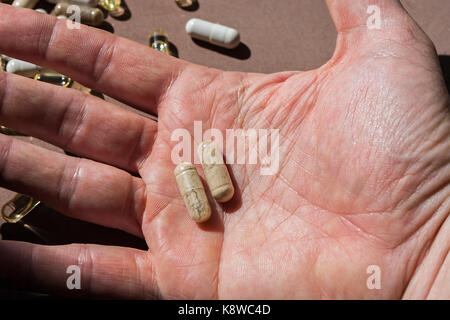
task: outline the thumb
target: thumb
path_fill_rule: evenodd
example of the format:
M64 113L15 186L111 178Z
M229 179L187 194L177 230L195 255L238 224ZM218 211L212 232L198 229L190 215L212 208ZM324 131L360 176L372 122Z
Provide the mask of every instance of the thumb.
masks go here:
M389 26L389 23L396 22L403 17L406 13L398 0L327 0L327 4L334 23L336 28L339 33L346 33L350 31L353 31L361 27L366 30L370 28L372 23L376 23L376 19L379 17L381 21L380 28Z
M371 49L385 45L387 40L393 40L398 43L404 43L412 40L428 48L434 48L430 40L415 22L409 15L398 0L326 0L332 18L338 33L337 49L337 53L344 53L347 51L353 51Z

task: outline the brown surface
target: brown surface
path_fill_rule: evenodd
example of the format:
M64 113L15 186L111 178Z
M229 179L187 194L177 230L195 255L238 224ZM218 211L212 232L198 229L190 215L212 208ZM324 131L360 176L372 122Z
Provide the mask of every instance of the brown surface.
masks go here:
M320 0L201 0L198 10L190 12L178 8L173 0L126 0L131 16L127 20L116 20L111 17L107 18L108 26L115 34L132 39L143 44L148 44L148 35L152 29L159 28L166 30L172 43L177 47L180 58L196 63L222 69L269 73L286 70L306 70L318 67L330 58L334 50L336 34L324 1ZM66 218L42 207L24 219L28 224L40 228L48 239L47 243L92 242L139 247L145 247L145 244L123 233ZM403 0L403 4L434 42L440 55L450 56L449 34L450 30L450 0ZM212 50L194 43L184 32L185 23L194 16L238 28L244 44L234 51ZM40 240L20 226L10 226L2 225L0 231L4 238L39 242ZM15 193L5 190L0 190L0 203L6 202ZM449 68L449 57L442 57L441 61ZM33 143L42 144L34 138Z

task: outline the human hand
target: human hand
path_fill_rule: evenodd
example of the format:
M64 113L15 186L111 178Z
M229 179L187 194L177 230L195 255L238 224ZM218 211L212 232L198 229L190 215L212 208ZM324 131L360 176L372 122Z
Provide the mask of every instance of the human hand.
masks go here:
M3 125L44 140L92 160L74 158L42 149L4 136L0 137L1 172L0 179L2 186L31 195L68 216L123 230L145 238L150 250L80 244L49 246L7 241L0 241L0 280L11 286L59 294L73 294L66 287L68 265L81 265L82 293L88 296L132 298L401 298L450 297L449 284L450 140L449 96L444 86L433 45L396 0L327 0L330 11L339 34L335 53L330 61L318 69L305 72L285 72L269 75L222 71L199 66L161 54L145 46L84 26L79 30L67 30L64 21L37 13L0 4L0 52L55 69L88 86L147 112L158 115L158 122L83 93L0 72L0 120ZM193 121L202 121L203 128L232 129L280 129L280 166L277 175L261 177L258 165L229 165L237 191L235 198L222 207L211 202L214 214L209 222L199 225L189 218L175 182L171 135L175 129L183 128L193 132ZM369 30L366 25L368 4L376 4L382 9L382 30ZM369 265L378 265L382 273L381 290L369 290L366 285Z

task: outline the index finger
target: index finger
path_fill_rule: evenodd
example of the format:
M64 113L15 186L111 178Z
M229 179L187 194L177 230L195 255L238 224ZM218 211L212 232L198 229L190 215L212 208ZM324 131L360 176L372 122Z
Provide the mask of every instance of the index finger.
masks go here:
M17 8L4 4L0 4L0 52L4 54L28 61L54 69L77 80L87 86L145 111L157 114L156 108L158 101L176 77L190 64L185 61L168 56L148 47L123 38L115 36L105 31L81 25L80 28L68 29L66 20L60 20L53 16L45 15L27 9Z

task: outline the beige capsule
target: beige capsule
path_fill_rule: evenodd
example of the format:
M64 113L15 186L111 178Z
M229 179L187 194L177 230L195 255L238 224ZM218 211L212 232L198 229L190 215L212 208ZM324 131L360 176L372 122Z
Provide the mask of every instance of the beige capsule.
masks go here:
M57 4L63 2L68 2L74 4L84 5L92 7L96 7L98 4L98 0L48 0L46 1L55 4Z
M213 197L219 202L223 203L228 201L234 196L234 187L230 176L227 167L224 162L222 153L215 142L209 140L201 143L198 148L198 152L202 165L208 186Z
M181 163L175 168L174 172L179 190L182 196L191 218L195 221L199 223L207 221L211 215L211 209L206 194L205 190L195 167L190 163Z
M98 8L93 8L86 6L79 5L80 11L80 17L81 23L94 26L98 26L102 24L104 20L104 15L102 11ZM56 5L53 12L57 16L61 16L71 17L74 12L70 11L68 13L68 8L75 4L65 2L61 2Z

